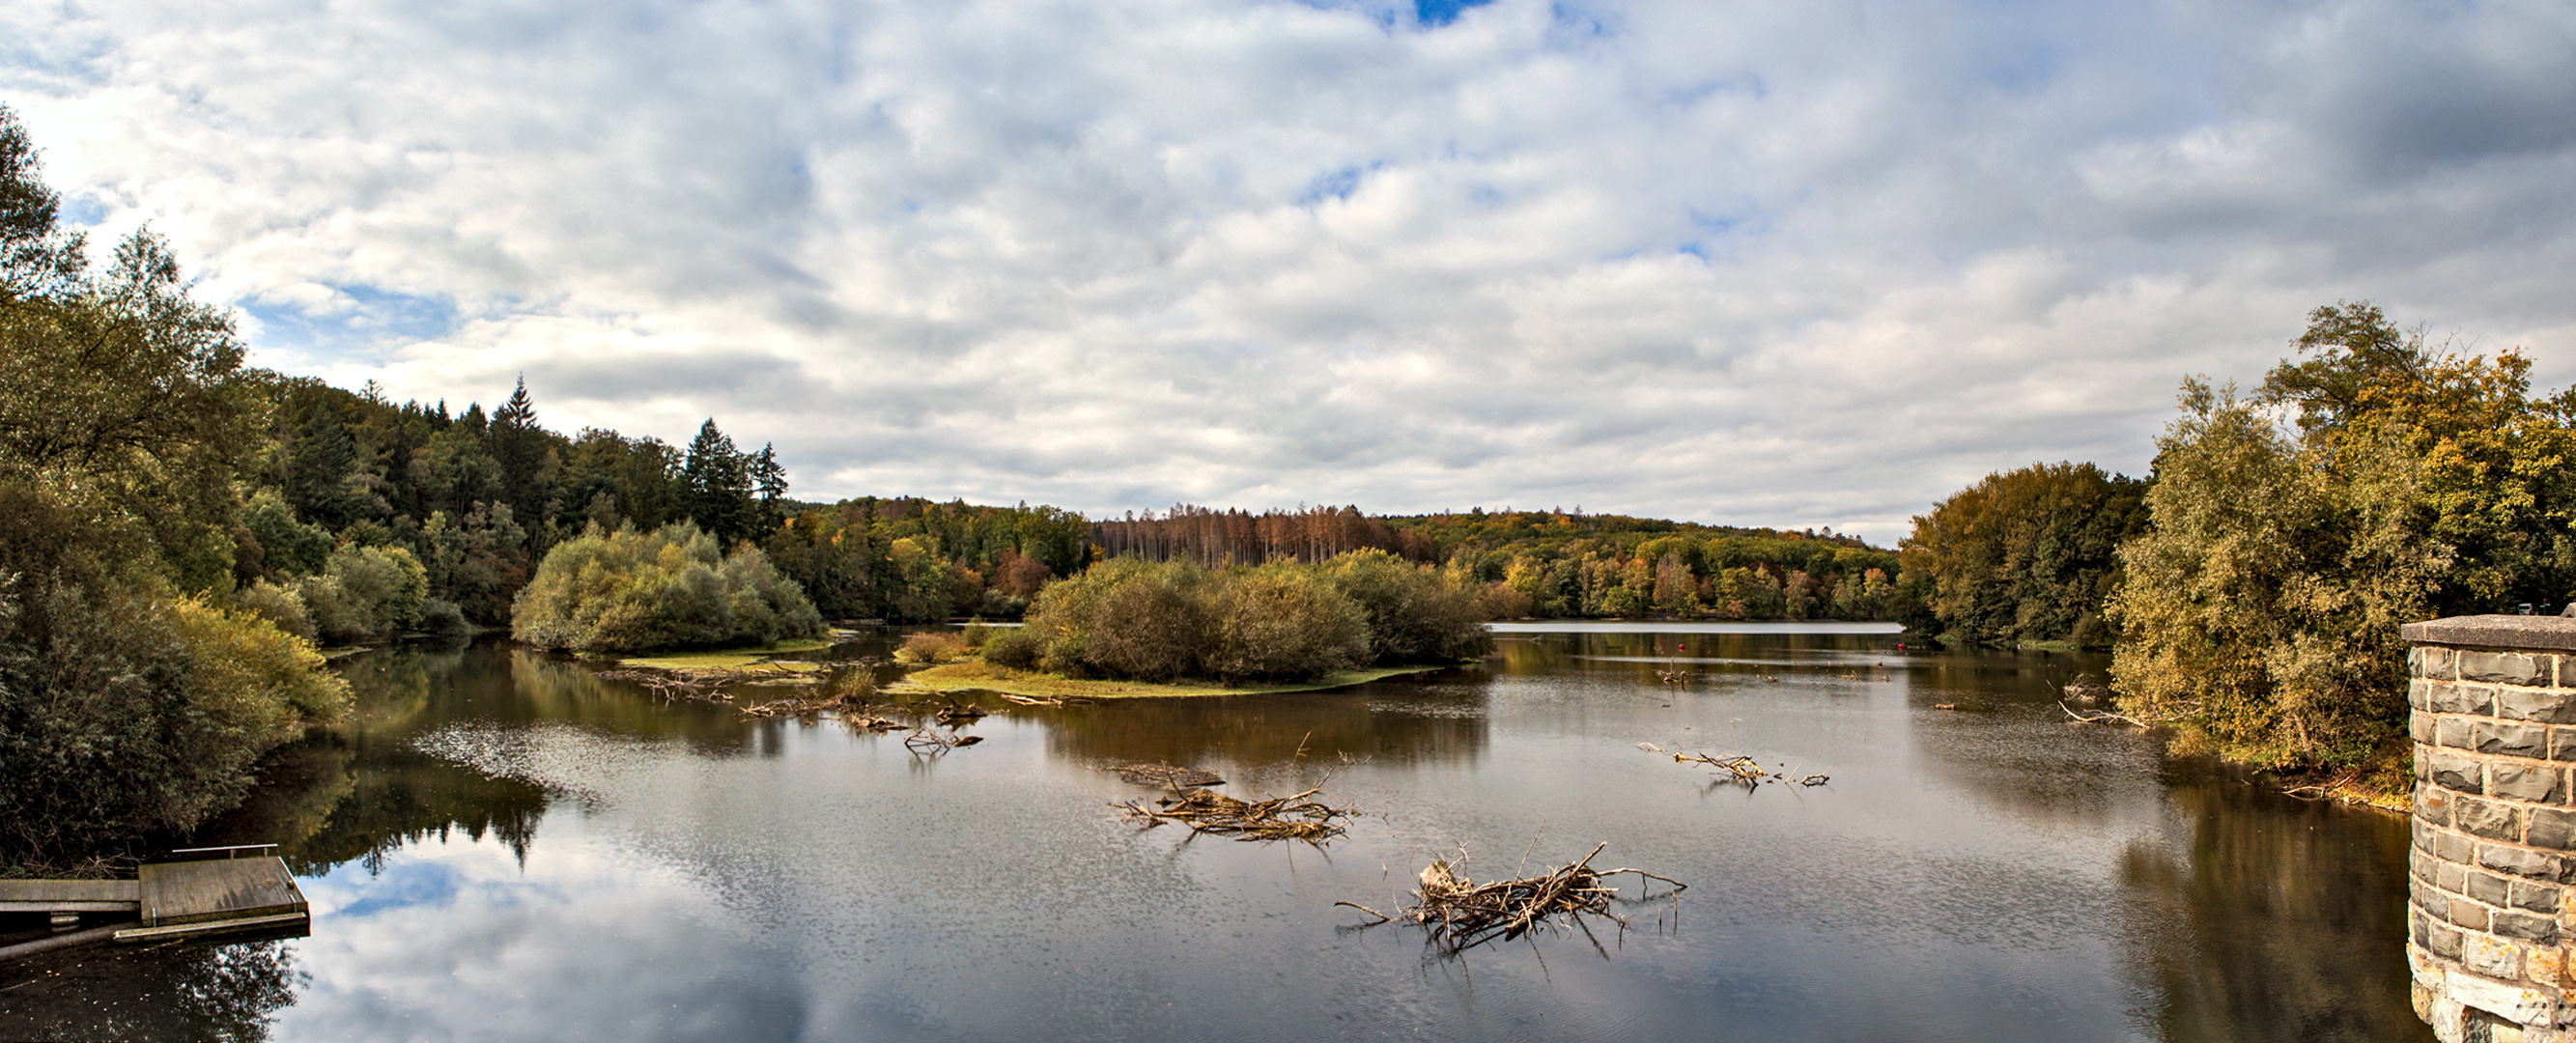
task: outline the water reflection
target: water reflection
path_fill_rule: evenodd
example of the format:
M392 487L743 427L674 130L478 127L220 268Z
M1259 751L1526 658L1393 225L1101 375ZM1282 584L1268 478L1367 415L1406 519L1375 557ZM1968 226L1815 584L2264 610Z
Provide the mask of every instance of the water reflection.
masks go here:
M1509 633L1487 665L1331 692L1030 708L991 702L982 744L932 759L829 722L745 721L728 706L663 702L582 662L487 644L378 652L343 664L361 698L351 721L280 756L260 797L202 840L282 843L317 908L313 938L206 954L102 953L45 965L119 968L77 980L0 966L0 1037L258 1034L279 1038L1288 1039L1341 1035L1450 1039L2294 1039L2417 1040L2398 953L2405 835L2396 819L2268 795L2212 768L2167 762L2148 736L2065 724L2053 686L2098 664L2080 657L1897 651L1887 633L1632 627ZM1582 938L1544 938L1443 963L1398 928L1352 933L1334 901L1388 902L1427 858L1466 847L1478 876L1577 855L1604 839L1614 860L1691 880L1676 931L1630 931L1602 961ZM1243 795L1317 783L1372 814L1323 852L1138 833L1107 806L1149 792L1095 768L1131 760L1187 764L1225 772ZM1827 788L1732 788L1639 743L1830 772ZM150 994L166 1024L103 1011ZM203 989L221 1009L183 1010L166 996Z
M2136 840L2123 853L2120 869L2126 907L2120 931L2123 961L2139 994L2140 1018L2153 1038L2174 1041L2430 1039L2430 1032L2403 1002L2386 1001L2407 994L2408 970L2392 939L2404 936L2406 825L2395 815L2355 816L2332 805L2299 801L2250 785L2236 772L2196 760L2172 765L2169 836Z

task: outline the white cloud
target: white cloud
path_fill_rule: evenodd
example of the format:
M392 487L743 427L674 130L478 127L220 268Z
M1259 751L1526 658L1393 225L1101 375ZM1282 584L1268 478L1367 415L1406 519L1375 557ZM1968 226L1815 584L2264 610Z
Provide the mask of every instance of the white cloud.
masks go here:
M136 2L0 3L0 91L46 146L49 177L112 234L148 219L171 237L211 298L242 305L260 360L418 398L495 399L524 370L546 421L684 438L709 414L745 443L777 442L804 496L907 492L1110 511L1188 501L1249 506L1352 501L1374 510L1553 505L1751 524L1832 524L1888 541L1927 503L1992 469L2071 457L2141 471L2182 374L2258 377L2316 304L2358 296L2487 348L2525 345L2552 387L2575 379L2576 262L2576 16L2552 3L2008 9L1979 5L1495 3L1425 26L1405 6L1206 3L273 4Z

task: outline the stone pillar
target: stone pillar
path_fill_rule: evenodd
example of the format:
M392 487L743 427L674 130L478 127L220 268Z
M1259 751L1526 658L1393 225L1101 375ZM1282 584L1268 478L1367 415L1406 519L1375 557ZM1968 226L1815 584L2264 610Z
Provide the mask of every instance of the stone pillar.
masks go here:
M2569 966L2570 942L2576 942L2576 793L2568 774L2576 764L2576 618L2537 616L2471 616L2408 624L2411 728L2415 754L2408 957L2412 969L2414 1006L2443 1042L2576 1043L2576 975Z

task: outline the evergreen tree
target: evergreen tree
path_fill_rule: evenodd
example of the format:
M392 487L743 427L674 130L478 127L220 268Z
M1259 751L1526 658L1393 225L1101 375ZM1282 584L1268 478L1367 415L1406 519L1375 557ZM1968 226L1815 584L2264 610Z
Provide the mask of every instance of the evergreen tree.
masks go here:
M748 462L709 417L690 446L682 474L690 519L725 545L748 536L757 521Z
M286 498L300 517L335 533L357 519L347 482L358 465L356 443L345 425L325 406L317 401L302 419L292 451L285 487Z
M776 458L773 444L764 442L764 448L750 461L749 474L759 499L759 517L763 531L775 530L784 520L781 502L790 488L786 474Z
M528 519L531 526L538 527L552 514L555 478L547 464L552 436L538 425L532 400L522 375L509 399L491 416L489 431L490 454L499 465L503 497L519 518Z

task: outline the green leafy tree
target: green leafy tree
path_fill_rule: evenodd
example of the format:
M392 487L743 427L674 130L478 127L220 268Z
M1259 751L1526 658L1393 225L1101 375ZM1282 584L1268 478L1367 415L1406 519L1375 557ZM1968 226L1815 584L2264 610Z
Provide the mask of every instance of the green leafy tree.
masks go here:
M2403 623L2439 616L2512 611L2519 603L2564 601L2576 576L2569 538L2576 505L2566 462L2575 443L2565 395L2536 400L2528 393L2529 362L2511 351L2491 360L2428 350L2365 302L2318 309L2296 347L2307 359L2275 368L2255 402L2245 402L2195 379L2184 384L2184 414L2161 441L2150 531L2122 548L2128 576L2113 613L2122 633L2112 672L2122 696L2150 715L2173 717L2226 753L2260 761L2320 768L2375 764L2383 785L2403 784Z
M253 614L223 608L235 582L239 475L259 451L268 376L246 369L227 314L189 299L166 244L146 230L122 243L109 270L92 277L79 264L78 238L52 229L53 195L34 181L33 155L13 114L0 114L0 456L0 858L58 860L149 831L186 829L240 799L259 755L341 709L347 689L326 673L309 645Z
M2059 463L1997 473L1935 505L1931 512L1917 517L1898 554L1905 576L1930 586L1929 608L1943 631L1972 642L1990 644L2065 639L2084 629L2088 636L2105 634L2094 620L2119 581L2120 542L2141 529L2147 518L2141 502L2148 483L2107 474L2092 464Z
M757 546L741 545L730 555L721 553L715 540L690 523L676 523L651 533L591 529L552 548L518 598L512 617L514 637L540 647L592 651L641 651L676 648L773 645L779 641L820 636L822 619L794 581L780 575Z

